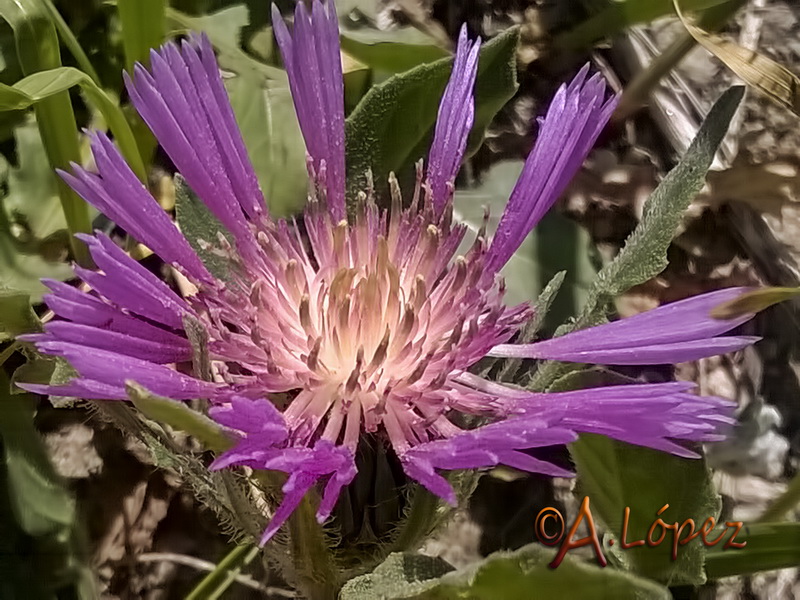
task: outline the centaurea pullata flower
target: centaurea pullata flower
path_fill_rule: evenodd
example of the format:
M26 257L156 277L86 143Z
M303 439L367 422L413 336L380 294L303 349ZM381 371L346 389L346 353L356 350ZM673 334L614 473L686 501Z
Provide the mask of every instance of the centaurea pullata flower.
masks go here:
M467 229L452 220L453 183L463 158L474 115L473 90L481 44L461 32L451 77L442 99L432 147L407 207L391 177L391 208L379 210L369 189L346 210L343 94L337 23L333 3L314 0L310 8L298 1L291 34L276 11L273 22L306 143L315 190L304 213L304 234L295 222L271 219L244 147L207 38L195 37L153 53L149 72L140 65L126 82L132 101L190 187L228 231L229 236L205 241L227 265L223 280L213 275L103 134L91 134L96 174L77 167L61 176L77 192L174 267L198 289L195 294L182 298L102 234L84 238L100 271L74 270L90 291L50 281L49 307L60 317L32 338L42 352L65 357L80 375L63 387L25 385L28 390L93 399L125 399L128 379L175 401L206 397L212 403L210 413L237 441L211 465L216 469L236 465L287 472L285 495L261 541L266 543L313 485L324 485L317 517L322 522L330 515L341 489L356 476L354 453L363 432L374 432L392 446L408 476L453 503L455 494L439 470L506 466L558 476L571 474L524 451L574 441L580 432L591 432L684 456L696 456L679 442L719 440L721 426L732 423L730 402L692 395L687 383L641 384L551 394L533 393L487 380L468 372L485 355L611 364L673 363L738 350L755 338L720 336L750 316L722 322L708 316L712 307L738 295L743 290L731 288L673 304L630 318L534 344L510 343L532 312L528 305L506 307L499 271L564 189L592 147L616 105L600 76L583 69L570 84L559 89L540 127L538 139L492 239L480 232L466 255L456 255ZM192 348L184 328L188 318L203 325L208 334L213 375L208 382L189 374ZM476 415L489 424L467 431L459 415Z

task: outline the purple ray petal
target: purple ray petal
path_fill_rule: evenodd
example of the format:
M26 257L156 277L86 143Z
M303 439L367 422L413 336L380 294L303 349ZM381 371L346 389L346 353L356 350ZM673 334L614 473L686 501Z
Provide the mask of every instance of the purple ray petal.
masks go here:
M460 167L466 148L468 137L474 121L474 106L473 89L477 73L480 39L470 43L467 37L467 29L465 24L461 30L452 72L440 104L433 142L430 150L427 177L431 187L434 205L437 214L441 213L451 194L448 185L453 183Z
M127 380L135 381L156 394L177 400L185 400L199 398L213 398L221 388L219 384L208 383L183 374L171 368L115 352L57 340L39 340L36 348L45 353L64 357L79 374L81 379L92 380L116 388L123 388ZM42 393L57 394L57 388L48 388Z
M711 318L710 312L716 306L739 296L751 288L736 287L723 289L665 305L637 315L533 344L506 344L497 346L490 351L491 356L525 358L550 359L577 362L627 365L673 363L689 361L737 350L756 342L759 338L746 336L716 337L751 319L753 315L748 314L729 320Z
M675 440L701 442L721 439L720 429L733 423L734 404L717 397L698 397L685 392L695 385L682 381L662 384L642 384L595 388L568 392L513 394L506 395L512 415L503 420L460 433L448 439L432 441L413 447L400 457L406 473L435 494L455 505L455 496L449 484L436 470L492 467L501 464L528 471L563 477L571 476L570 472L521 452L526 449L573 442L579 433L595 433L688 458L697 458L696 453L678 444Z
M240 437L233 448L221 454L209 468L215 470L235 465L243 465L256 469L281 471L291 475L283 487L284 499L272 518L261 539L262 546L274 535L295 509L307 491L318 481L328 479L317 514L317 520L321 523L327 519L334 507L342 488L351 482L357 473L353 454L350 450L323 439L317 441L313 447L286 447L288 432L283 415L267 400L251 400L234 395L227 405L213 407L209 412L210 416L218 422L241 433Z
M568 428L581 433L598 433L634 444L657 449L688 457L696 457L695 453L675 444L670 440L708 441L708 435L717 435L722 427L728 427L736 404L721 398L696 396L685 392L694 384L675 382L662 384L645 384L614 386L558 393L532 394L526 399L515 399L516 407L521 413L521 418L541 418L544 414L552 426Z
M207 205L212 212L236 237L239 242L252 243L252 236L245 222L245 214L252 219L265 212L266 206L224 90L210 44L204 36L194 36L190 43L184 43L180 49L173 43L165 44L160 51L151 53L152 74L137 63L132 80L126 73L125 82L133 103L189 185Z
M214 137L225 165L225 173L229 178L237 198L248 217L253 220L268 210L231 105L222 81L211 43L206 35L193 33L181 45L181 53L188 66L192 79L195 83L204 108L209 117L209 121L213 129ZM180 64L175 57L175 64Z
M274 33L285 64L298 119L315 171L320 174L324 162L328 205L335 222L345 217L344 93L337 17L333 0L327 0L324 4L319 0L313 0L310 13L304 2L297 2L294 18L294 31L290 34L276 6L272 7Z
M424 456L419 456L412 450L401 456L401 460L404 471L408 477L417 482L427 489L433 494L443 499L452 506L456 506L458 502L456 494L449 482L442 476L436 472L434 466L431 461Z
M55 321L45 324L46 334L37 334L25 336L24 341L34 342L45 341L63 341L116 352L160 364L165 364L192 360L192 350L188 341L184 338L165 332L161 339L154 339L66 321ZM167 335L172 336L168 340Z
M258 438L258 442L264 446L269 447L284 441L288 435L284 419L273 403L263 399L251 400L238 396L233 396L227 405L212 407L209 411L209 415L220 424Z
M104 234L98 232L95 237L81 234L76 235L88 245L93 259L99 268L103 269L103 274L78 267L75 268L75 273L101 295L118 305L157 322L178 329L183 329L182 318L184 314L193 312L186 303L179 297L162 281L129 256Z
M354 479L357 474L357 469L354 460L349 460L331 476L326 485L316 515L317 522L321 524L328 519L336 504L340 495L342 489L350 483Z
M73 190L141 242L147 245L166 262L181 265L188 274L202 281L212 281L213 279L187 241L161 207L135 175L111 141L102 133L89 134L93 154L98 171L97 175L88 172L77 165L73 165L74 175L58 170L62 178Z
M30 384L17 382L16 385L22 389L37 394L95 400L125 400L129 398L124 387L76 377L67 384L61 385Z
M569 362L614 365L641 365L672 364L697 360L740 350L759 341L761 337L749 336L727 336L723 337L668 344L635 347L624 349L601 350L557 351L550 349L536 357ZM502 356L528 357L529 350L521 349L518 353L516 349L503 352ZM493 350L492 355L501 356Z
M608 120L616 105L616 96L605 101L606 89L603 79L598 73L585 82L588 68L588 63L568 86L562 86L557 92L543 121L533 150L526 161L525 166L508 202L488 251L487 264L487 273L493 274L503 266L542 217L559 197L586 157Z
M263 547L289 518L294 511L299 505L305 495L317 481L318 477L306 473L302 471L292 472L282 489L284 496L283 500L274 513L260 539L259 545Z
M531 457L523 458L514 451L559 444L566 444L575 440L577 436L571 429L553 426L545 420L534 418L512 418L464 432L448 439L432 441L413 447L400 457L406 474L423 485L430 491L454 505L456 501L455 495L446 480L436 473L435 468L448 470L492 467L506 463L516 468L526 467L530 470L554 476L572 476L570 472L549 463Z

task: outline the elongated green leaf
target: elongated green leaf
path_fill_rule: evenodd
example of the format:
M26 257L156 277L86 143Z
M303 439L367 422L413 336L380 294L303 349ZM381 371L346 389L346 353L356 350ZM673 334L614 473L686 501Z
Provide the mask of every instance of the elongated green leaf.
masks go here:
M795 474L784 491L776 498L772 499L767 507L756 522L763 523L777 522L800 505L800 474Z
M194 589L187 595L185 600L215 600L220 599L235 580L235 576L239 574L242 568L247 566L257 555L260 549L253 545L236 545L233 550L218 563L215 569L206 575Z
M582 315L583 320L590 320L597 312L600 306L634 286L640 284L657 275L667 266L667 250L674 236L684 212L703 185L709 167L743 96L744 88L739 86L727 90L715 103L680 163L666 176L645 203L642 220L626 241L625 245L616 258L599 272Z
M217 452L221 452L230 448L233 442L213 420L177 401L153 395L144 388L134 382L127 382L126 387L129 396L134 405L148 418L158 423L168 425L177 430L185 432L197 438L208 448Z
M800 523L764 523L745 525L743 529L737 536L736 542L747 542L744 548L725 548L722 542L707 552L705 566L708 579L715 579L732 576L740 576L763 571L795 567L800 563Z
M391 31L355 31L344 33L340 36L342 50L360 62L372 68L392 73L401 73L424 63L431 63L448 56L448 52L435 44L435 39L412 27L407 27Z
M0 0L0 14L14 29L18 57L24 74L28 75L41 71L61 67L59 44L54 26L36 0ZM51 167L67 169L71 162L80 162L80 152L75 117L68 93L63 91L39 101L34 107L40 132ZM87 204L59 178L56 182L62 207L69 231L89 233L91 229ZM89 265L90 261L86 246L71 236L70 243L78 262Z
M0 110L6 111L23 109L29 107L32 103L31 98L25 93L11 86L0 84Z
M150 65L150 49L157 49L165 42L166 28L166 0L117 0L117 7L120 21L125 60L125 68L129 73L133 73L134 64L138 62L146 66ZM154 136L135 110L124 112L136 143L137 153L141 155L140 161L150 161L157 144Z
M27 533L34 536L46 535L71 526L75 513L74 502L53 469L41 440L33 425L35 401L29 394L11 395L8 380L0 370L0 434L2 438L12 506L20 527Z
M346 144L348 183L351 198L366 187L366 173L371 170L377 182L385 181L390 171L401 173L404 166L410 168L415 161L426 156L435 123L442 94L450 74L452 59L444 59L434 63L423 64L409 71L394 76L385 82L371 88L346 121ZM474 149L483 137L486 127L497 112L516 91L516 52L518 33L517 28L511 28L482 47L475 92L476 114L469 145Z
M221 427L206 416L179 402L152 394L138 384L130 381L125 386L128 396L136 407L149 419L169 426L192 435L205 444L208 449L217 452L223 452L233 445L233 441L223 432Z
M132 131L119 107L87 74L72 67L60 67L35 73L24 78L12 86L0 85L0 110L8 110L25 108L67 91L75 85L79 86L91 104L101 113L108 124L126 160L142 182L147 182L146 171Z
M353 579L344 586L340 595L341 600L364 600L378 598L389 600L455 600L459 599L480 600L528 600L532 598L560 598L613 599L630 598L666 600L672 597L667 589L653 582L610 568L605 569L567 556L556 569L548 567L555 553L533 543L514 552L496 552L475 566L456 571L440 559L411 554L393 554L371 574Z

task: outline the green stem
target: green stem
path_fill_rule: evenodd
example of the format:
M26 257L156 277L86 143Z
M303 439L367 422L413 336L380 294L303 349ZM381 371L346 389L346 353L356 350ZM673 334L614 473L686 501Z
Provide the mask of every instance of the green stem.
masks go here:
M400 552L416 549L430 532L433 527L440 499L421 486L417 486L404 524L392 545L392 552Z
M134 66L138 62L146 66L150 64L150 50L162 46L166 36L166 0L118 0L117 7L121 25L126 69L132 75ZM140 154L148 163L156 146L155 138L139 116L133 111L128 111L126 115L136 138Z
M291 537L291 547L297 584L303 594L311 600L336 600L340 586L339 577L326 541L323 529L316 521L314 503L310 498L313 494L309 491L289 519L289 526Z
M80 149L78 139L76 121L68 91L64 91L43 99L35 105L34 110L47 157L52 168L68 169L71 162L80 163ZM52 22L43 16L34 15L15 23L15 34L18 57L24 74L29 75L40 71L62 67L58 39ZM91 232L91 223L87 204L61 179L57 177L57 187L68 230L71 234ZM71 235L70 241L75 259L81 265L90 266L91 262L86 246Z
M777 522L800 504L800 472L793 477L785 491L769 505L762 515L755 521L758 523L764 523Z
M118 12L120 18L125 56L125 68L132 74L134 64L139 61L146 66L149 65L149 54L151 48L158 48L164 41L166 29L166 0L118 0L117 4Z
M253 545L248 544L244 545L238 545L219 562L214 570L204 577L198 585L186 596L186 600L215 600L221 596L235 580L236 576L241 572L242 568L248 565L257 555L260 549Z

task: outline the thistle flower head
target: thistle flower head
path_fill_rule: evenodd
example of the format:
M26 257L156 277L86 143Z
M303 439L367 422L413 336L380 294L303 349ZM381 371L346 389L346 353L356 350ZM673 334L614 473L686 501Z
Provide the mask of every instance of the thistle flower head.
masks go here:
M720 322L709 317L710 308L742 292L731 288L670 305L627 319L534 344L510 344L531 313L529 305L505 306L500 269L564 189L595 142L616 104L599 75L588 77L588 66L557 92L539 130L538 139L493 236L481 230L464 256L457 254L467 230L452 219L453 187L474 117L473 89L481 47L462 30L449 82L444 91L426 167L419 165L416 186L403 200L397 181L390 177L388 210L378 208L371 187L355 198L346 198L343 93L336 18L332 2L313 1L310 8L298 1L292 34L276 12L273 21L306 145L313 190L301 223L270 218L239 132L208 39L198 35L152 53L150 71L139 65L126 81L132 101L188 185L225 229L215 239L187 240L103 134L91 134L96 173L77 166L60 176L78 193L175 268L198 289L183 298L101 233L84 237L99 270L74 269L83 289L51 281L47 304L61 318L47 325L45 333L28 337L41 351L67 358L79 375L65 386L25 386L28 390L94 399L126 399L125 381L134 380L154 393L179 401L200 397L211 400L210 414L235 438L235 447L219 456L211 468L239 465L287 472L284 497L261 541L266 543L313 485L325 485L317 517L327 519L342 488L356 476L354 453L363 432L377 433L394 449L407 475L452 503L456 497L440 470L506 466L555 475L570 474L525 452L535 447L572 442L580 432L596 433L685 456L695 455L678 441L713 441L731 420L730 404L718 398L698 398L682 383L630 385L554 394L534 393L487 380L468 371L483 356L630 364L671 363L740 349L755 339L721 335L750 317ZM207 335L211 373L191 376L192 327ZM490 424L468 430L462 415L480 416ZM214 257L214 266L203 262L195 250L199 245Z

